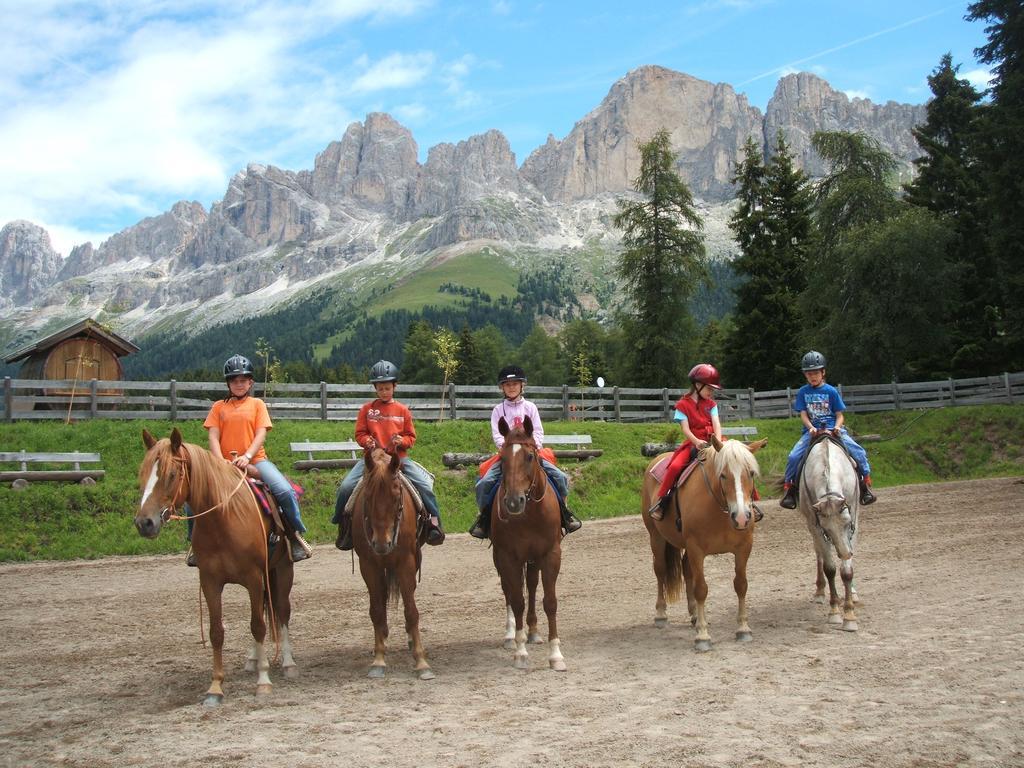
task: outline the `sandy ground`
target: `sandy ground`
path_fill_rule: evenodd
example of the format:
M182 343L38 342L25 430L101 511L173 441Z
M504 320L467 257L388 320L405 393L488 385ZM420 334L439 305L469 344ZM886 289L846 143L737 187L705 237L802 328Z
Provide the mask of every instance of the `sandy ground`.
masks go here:
M276 668L271 697L254 698L255 676L241 670L248 645L246 597L237 586L227 589L226 700L219 710L199 705L209 681L211 657L198 638L196 573L178 556L0 566L7 608L0 617L0 766L334 766L790 766L881 766L1024 765L1024 622L1019 611L1024 528L1024 483L1001 479L885 489L876 505L863 511L856 571L860 595L859 632L849 634L826 624L827 607L813 603L813 556L809 536L797 515L768 502L751 559L749 604L754 643L734 642L735 599L731 586L731 556L711 558L709 612L714 650L697 655L683 605L670 606L668 629L653 628L655 589L647 537L639 516L589 523L566 541L559 589L561 638L569 672L549 671L544 646L531 646L531 670L513 670L510 652L502 650L503 604L487 546L462 534L427 552L418 595L425 643L437 679L417 681L404 641L400 608L392 608L392 664L384 681L366 679L373 643L365 590L347 555L321 545L312 560L297 567L292 630L301 677L287 681Z

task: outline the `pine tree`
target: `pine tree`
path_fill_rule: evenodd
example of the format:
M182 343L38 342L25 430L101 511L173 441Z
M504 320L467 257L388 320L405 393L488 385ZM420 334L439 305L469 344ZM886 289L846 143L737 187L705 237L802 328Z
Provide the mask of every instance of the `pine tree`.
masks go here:
M641 200L620 200L615 226L623 230L623 253L617 270L634 305L633 320L626 329L634 385L661 386L681 380L685 376L687 362L694 348L695 328L686 302L707 273L702 221L695 208L690 190L678 174L668 132L662 129L649 142L639 145L641 168L633 188L645 198Z
M744 150L744 160L737 165L733 180L738 186L739 205L729 222L741 251L733 263L734 270L746 280L736 289L737 302L725 348L724 372L726 380L762 389L778 388L791 379L793 367L799 354L799 323L796 299L803 288L806 254L810 239L810 195L806 178L794 165L789 148L780 131L772 158L767 167L762 163L759 147L749 138Z
M981 62L993 65L993 80L989 93L991 100L980 123L981 147L989 245L996 264L1004 314L999 319L1001 325L1004 366L1010 370L1024 369L1024 5L1018 0L979 0L969 5L966 19L974 21L986 21L987 44L974 51Z
M924 154L913 162L918 170L916 178L905 187L907 201L946 218L953 229L947 256L956 293L951 300L949 317L944 321L949 333L949 346L935 349L925 375L967 376L999 372L1002 361L998 341L998 325L992 320L1002 314L999 281L985 234L981 169L978 159L978 124L982 111L980 105L981 95L967 80L959 79L951 55L946 53L928 79L933 96L927 106L928 116L925 123L912 130Z

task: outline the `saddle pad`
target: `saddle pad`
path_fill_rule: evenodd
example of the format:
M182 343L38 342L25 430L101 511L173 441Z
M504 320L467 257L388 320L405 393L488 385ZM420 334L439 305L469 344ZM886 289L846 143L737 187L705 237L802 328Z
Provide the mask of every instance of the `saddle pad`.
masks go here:
M649 471L658 483L661 483L664 479L668 466L675 454L669 454L655 464ZM674 487L681 487L686 480L699 464L699 460L693 460L684 468L675 482Z

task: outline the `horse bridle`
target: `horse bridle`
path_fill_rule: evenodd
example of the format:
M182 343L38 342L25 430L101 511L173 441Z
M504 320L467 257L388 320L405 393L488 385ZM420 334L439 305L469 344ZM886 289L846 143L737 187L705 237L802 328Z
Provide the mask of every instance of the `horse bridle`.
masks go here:
M716 494L710 482L705 461L699 458L697 460L701 468L702 474L707 490L712 497L719 505L722 512L729 515L728 500L723 493L721 498ZM750 502L754 502L752 496Z
M223 506L241 487L245 483L246 477L243 471L240 481L227 497L208 509L188 516L177 515L177 505L176 501L188 477L190 465L183 445L179 450L180 454L171 456L171 461L181 465L177 487L171 499L171 503L160 510L160 517L163 524L172 519L196 519L212 512Z
M831 499L835 499L846 503L846 499L844 495L828 489L826 493L818 497L814 503L810 505L815 517L815 524L826 540L831 541L831 538L823 527L820 522L820 514L816 506L820 506L821 502ZM805 460L800 472L800 485L806 489L806 470L807 462ZM824 474L827 487L830 475L831 462L827 457L824 463ZM838 443L832 436L827 436L815 442L820 442L829 441ZM856 529L856 524L851 520L851 533L855 533Z
M400 531L400 527L404 512L404 507L405 491L401 486L399 481L399 488L397 510L391 539L389 543L389 552L393 551L397 543ZM361 494L361 503L363 514L363 523L364 535L372 550L371 532L371 528L367 503L367 489L364 487Z

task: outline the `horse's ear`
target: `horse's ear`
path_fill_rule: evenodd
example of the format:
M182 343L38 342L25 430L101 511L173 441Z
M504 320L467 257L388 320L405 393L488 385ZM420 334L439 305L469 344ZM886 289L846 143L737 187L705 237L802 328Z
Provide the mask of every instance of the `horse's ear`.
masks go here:
M172 431L170 438L171 448L174 453L178 453L183 441L182 435L176 426Z
M748 448L753 454L765 446L768 442L768 438L764 438L749 444Z
M390 469L392 473L397 473L400 468L402 459L400 455L397 450L391 455Z
M709 438L709 441L716 451L721 451L723 447L723 443L716 435L712 433Z
M531 418L527 415L524 419L523 426L525 433L528 437L532 437L533 431L533 426Z
M142 434L143 442L147 450L152 448L156 444L157 440L145 429L143 429Z
M503 436L507 436L509 431L509 427L507 422L503 416L499 418L498 427L499 433Z

